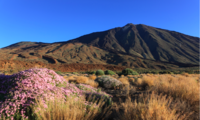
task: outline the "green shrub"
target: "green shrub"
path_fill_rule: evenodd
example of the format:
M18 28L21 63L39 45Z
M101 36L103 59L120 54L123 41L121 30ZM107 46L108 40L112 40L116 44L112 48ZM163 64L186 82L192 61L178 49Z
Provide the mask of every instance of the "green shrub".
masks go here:
M159 71L152 71L153 74L159 74Z
M92 71L91 74L96 74L96 71Z
M118 74L120 77L122 73L121 71L117 71L116 74Z
M72 74L79 74L76 72L72 72Z
M122 75L138 75L138 73L137 72L132 70L133 69L127 68L122 71Z
M96 75L104 75L104 71L102 70L97 70L96 73Z
M179 71L173 71L174 74L179 74Z
M168 73L171 74L175 74L172 72Z
M62 74L62 72L58 71L55 72L60 75Z
M90 74L96 74L96 71L88 71L85 73Z
M114 71L110 70L106 70L105 73L107 75L115 75L116 73Z

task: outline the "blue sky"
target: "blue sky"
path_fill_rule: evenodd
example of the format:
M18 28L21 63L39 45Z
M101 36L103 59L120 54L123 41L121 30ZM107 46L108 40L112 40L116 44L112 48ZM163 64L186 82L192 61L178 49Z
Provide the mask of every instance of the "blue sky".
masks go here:
M175 31L189 35L199 37L199 0L0 0L0 48L22 41L43 42L50 43L54 42L65 41L76 38L89 33L107 30L113 28L118 27L122 27L128 23L139 24L143 24L151 26Z

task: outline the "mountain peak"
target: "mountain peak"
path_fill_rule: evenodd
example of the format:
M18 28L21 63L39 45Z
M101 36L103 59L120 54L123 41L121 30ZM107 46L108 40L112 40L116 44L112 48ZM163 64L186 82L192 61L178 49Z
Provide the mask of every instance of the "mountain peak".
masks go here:
M123 31L125 31L132 26L134 26L134 24L130 23L127 24L123 27L122 28Z
M131 26L135 24L129 23L124 26Z

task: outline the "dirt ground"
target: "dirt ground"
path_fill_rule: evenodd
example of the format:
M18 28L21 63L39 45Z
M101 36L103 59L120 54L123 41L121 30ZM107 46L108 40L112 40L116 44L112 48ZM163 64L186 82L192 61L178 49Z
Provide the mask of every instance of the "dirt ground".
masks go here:
M80 63L64 64L56 65L58 64L46 64L41 62L33 61L29 62L25 61L7 60L3 60L1 61L0 62L0 71L5 71L13 73L24 70L35 67L41 68L45 67L46 68L52 69L56 71L69 72L74 72L89 71L101 69L103 70L107 70L107 69L115 71L120 71L126 68L127 67L121 66L112 65L100 64L84 64Z

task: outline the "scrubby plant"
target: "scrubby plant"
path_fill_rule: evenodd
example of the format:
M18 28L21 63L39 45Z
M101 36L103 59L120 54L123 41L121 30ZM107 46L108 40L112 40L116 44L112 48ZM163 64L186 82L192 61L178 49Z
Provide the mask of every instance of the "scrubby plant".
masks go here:
M76 72L72 72L72 74L79 74Z
M116 106L115 108L119 119L122 120L183 120L190 119L190 117L192 114L192 112L184 111L180 112L179 109L180 109L179 106L180 106L185 109L187 109L184 102L183 102L179 100L175 101L172 102L172 98L162 94L158 95L153 92L151 94L144 95L143 93L140 97L139 95L140 102L133 102L130 97L127 99L125 103L116 104Z
M85 73L90 74L96 74L96 71L88 71Z
M94 80L99 83L99 86L107 88L112 88L117 87L123 85L121 84L123 83L118 80L109 76L104 76L106 75L99 77Z
M77 87L85 92L82 92L86 95L86 99L91 102L96 102L94 101L98 100L97 103L98 103L100 99L101 99L106 102L107 105L111 105L112 103L112 96L106 93L107 92L102 92L102 91L96 88L94 88L88 85L83 84L80 84L76 85Z
M97 88L99 86L98 82L96 82L93 80L88 80L87 84L95 88Z
M122 77L117 79L120 81L125 85L129 85L130 84L128 78Z
M53 71L45 68L33 68L35 69L31 69L19 72L19 73L8 76L9 75L0 75L0 90L3 97L3 100L0 101L1 102L0 109L0 116L6 116L6 120L7 119L15 117L18 112L19 112L21 117L26 119L26 111L27 107L34 103L34 99L40 97L41 99L45 99L47 97L53 99L52 96L52 92L55 93L58 98L62 98L65 96L63 95L69 96L73 94L81 95L81 91L75 86L66 83L65 79L57 74ZM61 86L65 86L65 90L58 87Z
M46 102L45 104L45 100L49 99L50 100L58 99L65 99L69 97L74 96L76 100L77 99L82 96L83 90L81 90L73 84L68 83L63 77L57 74L52 70L51 70L44 68L33 68L35 69L31 69L19 72L19 73L11 75L0 75L0 119L4 119L2 118L9 119L27 119L30 117L27 110L31 105L36 106L35 99L41 99L43 106L47 108L48 106ZM85 103L85 100L81 102ZM88 102L87 105L89 105Z
M79 76L76 78L76 82L79 83L87 83L88 81L88 77L83 76Z
M107 75L115 75L116 73L114 71L110 70L106 70L105 73Z
M119 76L123 75L122 74L122 71L118 71L115 73Z
M89 79L94 80L95 80L97 76L95 75L91 75L90 74Z
M96 71L92 71L91 74L96 74Z
M100 76L98 75L104 75L104 71L102 70L98 70L96 71L96 75Z
M104 117L109 115L111 113L110 110L111 107L102 108L105 106L105 102L102 100L101 99L99 103L95 102L90 105L88 104L83 104L84 99L83 97L78 99L67 98L67 100L60 99L50 100L46 101L48 105L47 108L49 109L45 110L43 108L45 107L40 99L36 101L38 106L39 107L33 107L36 111L36 115L42 120L92 120L98 117L100 119L104 118Z
M132 70L133 69L127 68L122 71L122 75L139 75L137 72Z
M60 75L62 74L62 72L58 71L55 72Z

